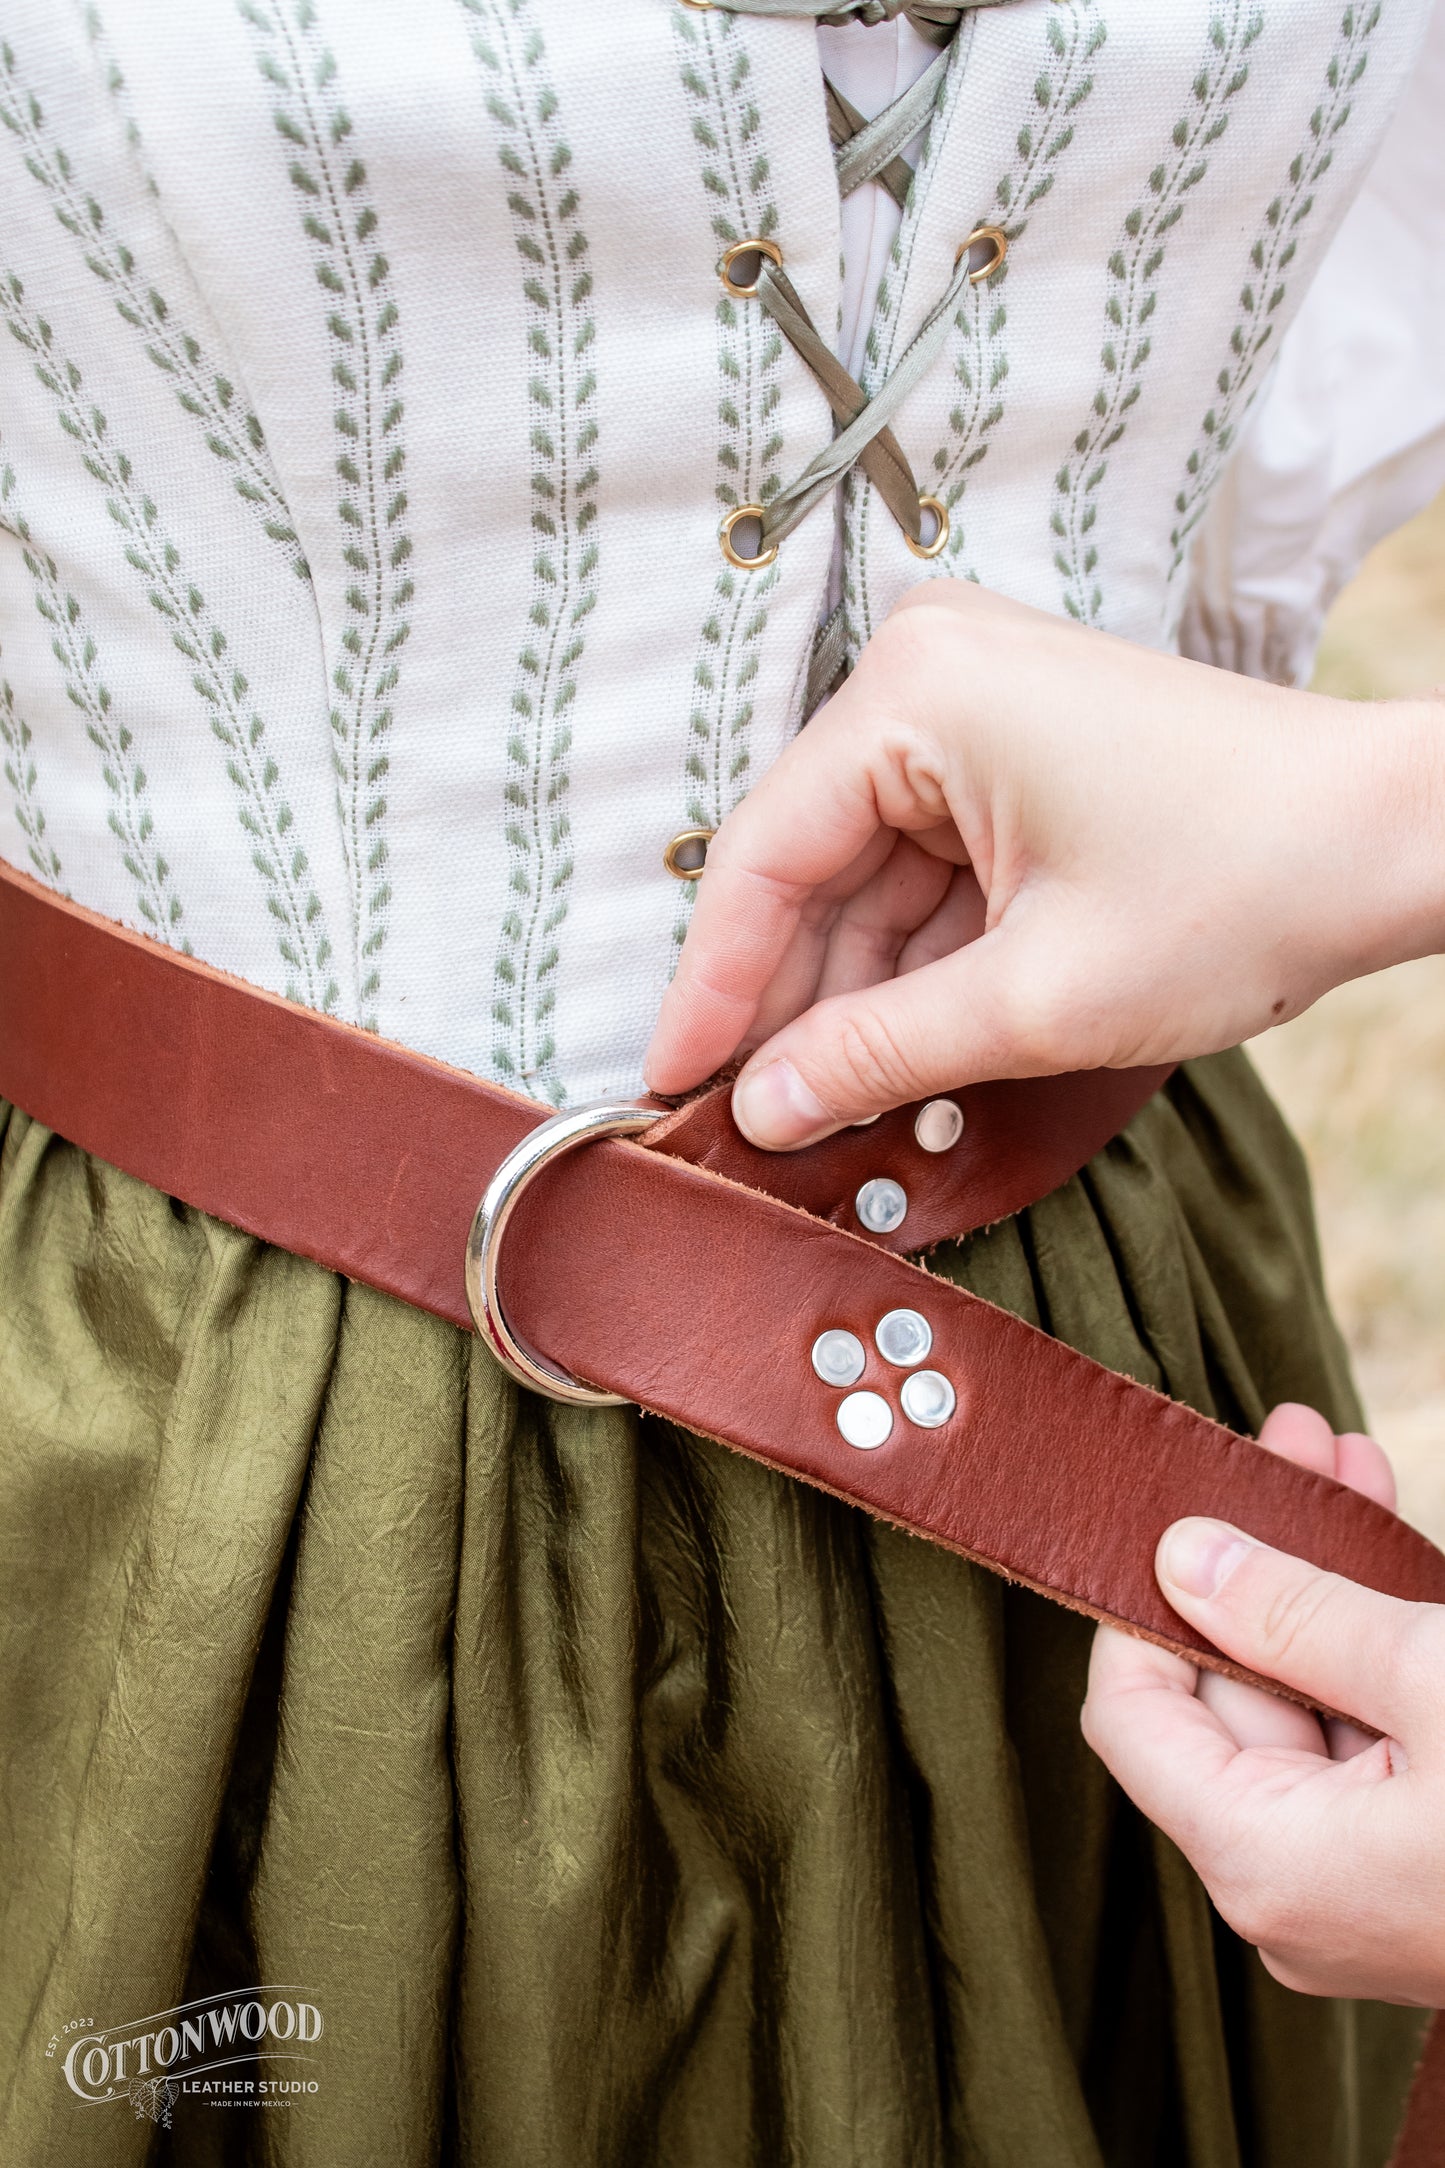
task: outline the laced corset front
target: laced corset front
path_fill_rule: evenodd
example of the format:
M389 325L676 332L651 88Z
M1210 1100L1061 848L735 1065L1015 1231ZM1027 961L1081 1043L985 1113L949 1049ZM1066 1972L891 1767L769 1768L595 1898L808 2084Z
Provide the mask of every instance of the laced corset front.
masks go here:
M686 924L699 848L902 594L921 578L965 576L1136 640L1173 641L1202 534L1255 398L1410 74L1427 0L1341 13L1335 0L1000 0L971 8L895 1L421 0L403 12L342 0L106 1L99 22L41 0L9 0L0 75L0 853L98 910L259 984L557 1102L629 1093Z

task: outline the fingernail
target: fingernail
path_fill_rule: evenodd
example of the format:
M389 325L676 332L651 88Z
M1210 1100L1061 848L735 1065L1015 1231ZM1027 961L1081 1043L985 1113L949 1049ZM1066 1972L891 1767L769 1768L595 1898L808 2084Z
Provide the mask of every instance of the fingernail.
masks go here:
M782 1149L803 1144L836 1125L832 1118L789 1061L779 1058L756 1070L748 1071L736 1082L731 1106L737 1126L750 1141L764 1149Z
M1230 1525L1197 1517L1174 1524L1159 1543L1157 1568L1160 1581L1196 1598L1213 1598L1248 1551L1255 1547L1252 1540Z

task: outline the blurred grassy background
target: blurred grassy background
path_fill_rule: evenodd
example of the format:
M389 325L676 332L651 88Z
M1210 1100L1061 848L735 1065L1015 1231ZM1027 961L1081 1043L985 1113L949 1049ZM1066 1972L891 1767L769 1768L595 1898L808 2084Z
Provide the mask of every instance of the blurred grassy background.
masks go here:
M1431 957L1338 989L1305 1015L1254 1042L1252 1054L1304 1143L1313 1168L1327 1275L1374 1429L1396 1464L1403 1512L1445 1543L1445 957ZM1445 498L1378 548L1334 607L1322 646L1315 682L1319 690L1366 701L1445 684L1445 502Z

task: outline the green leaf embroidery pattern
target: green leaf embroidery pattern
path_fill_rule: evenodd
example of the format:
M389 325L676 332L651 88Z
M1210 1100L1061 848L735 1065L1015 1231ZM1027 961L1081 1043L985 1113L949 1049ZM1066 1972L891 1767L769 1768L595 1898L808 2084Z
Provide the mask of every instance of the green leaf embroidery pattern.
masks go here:
M148 189L154 196L160 193L147 162L140 131L133 109L128 84L111 48L99 8L89 3L83 10L84 28L96 62L102 73L106 88L120 113L130 151Z
M751 575L722 563L694 665L686 776L686 819L690 825L716 828L747 789L751 762L749 736L755 713L753 693L778 565ZM674 23L682 48L682 76L719 252L745 238L772 238L779 224L759 110L750 91L751 57L736 17L704 18L675 6ZM774 422L781 395L781 334L760 311L721 292L717 304L719 389L716 499L725 508L771 501L781 486L779 463L784 441ZM696 889L686 884L673 937L678 947L685 936Z
M4 748L3 774L13 796L14 815L26 841L28 860L39 878L49 886L59 887L62 876L62 864L48 838L46 819L38 799L38 773L32 750L33 734L16 707L10 683L0 680L0 742Z
M234 489L253 509L266 535L281 547L300 577L308 573L296 533L266 450L260 422L238 399L235 383L206 355L200 340L176 321L165 298L145 273L131 248L110 228L100 203L80 182L68 153L50 134L41 102L23 83L11 45L0 42L0 123L22 143L25 168L50 198L58 222L74 240L88 269L110 289L117 312L135 334L150 361L172 381L178 402L195 423L210 453L228 466Z
M1186 460L1186 479L1175 497L1170 577L1173 581L1186 560L1189 537L1204 515L1219 476L1262 379L1260 363L1271 343L1278 311L1288 292L1287 272L1297 252L1297 234L1314 209L1315 191L1333 162L1335 140L1348 123L1353 109L1353 93L1368 65L1368 44L1383 14L1379 0L1363 5L1346 5L1326 71L1323 93L1310 118L1308 140L1290 163L1285 185L1269 204L1262 227L1251 248L1226 361L1217 376L1218 398L1202 419L1199 442Z
M510 865L510 902L502 920L494 964L494 1065L499 1077L562 1103L554 1027L560 930L566 918L574 866L568 807L571 718L585 642L585 624L597 601L597 550L596 381L589 357L595 338L588 243L542 37L529 0L457 0L473 23L472 45L487 82L487 110L495 123L528 313L532 525L536 535L531 633L517 661L507 748L504 830Z
M864 392L872 396L892 366L898 328L896 307L909 282L921 214L932 186L938 152L947 135L953 109L964 81L977 27L977 15L968 14L957 32L920 151L902 221L878 286L858 379ZM843 484L843 600L848 658L854 663L873 631L873 612L868 571L870 522L860 517L871 485L856 467Z
M102 778L111 800L106 820L135 888L138 914L155 937L190 954L190 943L180 931L184 914L167 859L158 847L145 767L137 757L133 732L115 715L111 693L99 674L97 646L85 625L79 600L61 586L55 562L36 543L28 523L14 506L15 475L8 465L0 474L0 517L21 542L23 561L32 580L36 609L51 630L51 649L61 670L68 699L82 717L87 737L99 756Z
M1109 257L1105 336L1101 354L1103 377L1091 403L1089 418L1074 438L1070 456L1056 474L1051 528L1057 543L1053 561L1064 582L1063 603L1071 618L1096 623L1103 606L1096 527L1100 487L1108 471L1110 453L1125 433L1131 411L1140 399L1153 339L1146 329L1156 310L1169 236L1184 214L1191 194L1207 175L1212 149L1229 126L1232 103L1249 80L1248 52L1264 28L1264 12L1246 7L1246 0L1230 0L1211 16L1204 59L1191 82L1189 106L1171 130L1168 153L1150 170L1145 198L1125 217L1122 241Z
M142 580L152 607L167 621L174 646L192 666L192 685L204 704L212 732L226 751L226 773L238 793L240 823L252 843L252 863L264 886L267 908L277 923L278 949L291 974L286 997L329 1012L336 1005L340 988L326 970L333 953L305 851L293 834L295 820L284 794L279 763L267 747L265 721L250 703L248 678L229 656L229 641L213 617L202 592L183 575L180 550L164 530L155 503L139 484L128 456L110 444L105 413L84 399L82 374L73 361L57 353L50 326L31 310L18 277L0 276L0 310L12 335L30 353L38 380L54 399L60 427L76 446L84 469L104 492L107 513L124 536L123 555Z
M1011 246L1024 234L1034 209L1053 189L1061 161L1075 138L1075 117L1094 89L1091 65L1107 38L1107 25L1097 17L1094 0L1057 0L1044 23L1048 54L1031 88L1031 111L1018 130L1014 160L998 180L989 217L1003 227ZM968 290L955 318L959 339L954 369L960 396L949 417L949 439L932 455L933 489L950 511L950 534L946 554L932 569L935 576L957 576L966 536L958 511L972 471L986 458L992 437L1005 413L1009 359L1006 343L1008 261L990 280Z
M338 543L346 570L348 619L331 674L333 747L342 830L350 878L359 1021L368 1029L378 1029L379 958L386 941L391 897L386 827L389 736L414 590L407 512L399 318L364 162L352 147L353 123L340 97L336 61L322 39L314 0L239 0L239 12L257 35L259 70L276 95L273 117L312 252L332 349Z

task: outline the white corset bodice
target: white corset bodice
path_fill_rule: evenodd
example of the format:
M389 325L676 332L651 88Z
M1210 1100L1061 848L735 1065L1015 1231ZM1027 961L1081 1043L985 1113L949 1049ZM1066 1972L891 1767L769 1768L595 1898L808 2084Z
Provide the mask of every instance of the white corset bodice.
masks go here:
M946 285L959 239L981 219L1010 227L1007 271L966 298L944 359L909 398L895 427L921 482L951 505L950 551L923 566L861 479L843 493L841 582L854 649L918 577L968 576L1144 642L1175 639L1197 536L1272 360L1414 68L1426 0L1344 11L1332 0L1017 0L965 20L901 224L874 201L840 219L813 27L645 0L198 1L106 0L98 25L60 0L3 0L0 352L0 716L6 744L0 851L94 907L244 976L545 1097L632 1090L688 898L661 862L674 831L717 822L795 730L835 541L824 506L754 575L722 562L716 524L727 504L763 498L807 463L832 428L819 387L762 316L722 297L714 266L728 237L772 233L818 327L852 329L856 372L873 389ZM837 34L885 74L914 66L901 29Z

